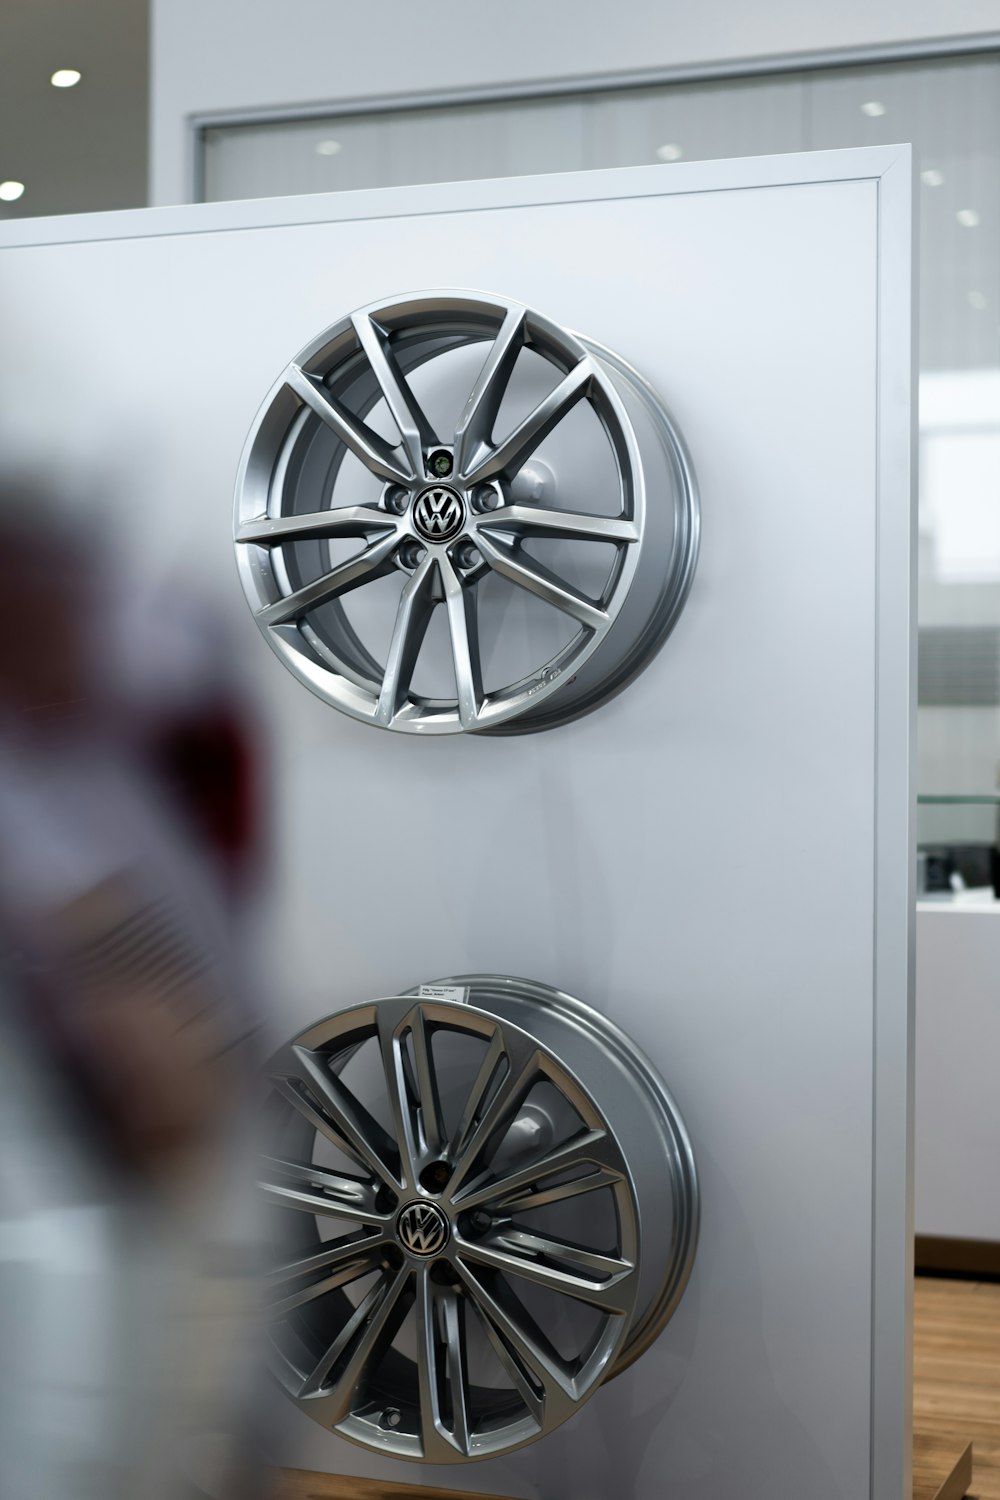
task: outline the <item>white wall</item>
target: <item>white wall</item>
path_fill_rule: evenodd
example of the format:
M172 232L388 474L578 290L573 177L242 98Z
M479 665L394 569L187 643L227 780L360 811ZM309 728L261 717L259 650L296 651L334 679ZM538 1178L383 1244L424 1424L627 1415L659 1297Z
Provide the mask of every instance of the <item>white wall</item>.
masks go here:
M151 203L182 202L190 196L189 116L204 112L352 101L387 95L408 95L670 68L696 67L731 61L1000 32L1000 0L952 0L946 8L937 0L765 0L703 0L697 5L666 0L507 0L502 9L486 0L306 0L152 0Z
M926 902L919 905L917 923L915 1197L915 1227L917 1234L1000 1242L1000 1193L997 1186L1000 1155L1000 1105L997 1101L997 1059L1000 1054L1000 1004L997 997L1000 972L1000 905L960 908Z

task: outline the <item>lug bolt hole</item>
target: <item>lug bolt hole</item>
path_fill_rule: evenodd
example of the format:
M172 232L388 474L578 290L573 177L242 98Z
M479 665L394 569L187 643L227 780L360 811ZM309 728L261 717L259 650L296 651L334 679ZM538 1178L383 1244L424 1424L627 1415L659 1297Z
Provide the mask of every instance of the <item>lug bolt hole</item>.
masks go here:
M427 469L435 478L446 478L451 475L454 466L453 455L446 450L440 449L429 453L427 460Z
M419 1181L426 1191L433 1193L439 1193L447 1184L451 1175L451 1168L445 1161L432 1162L422 1170Z
M414 569L418 566L425 554L425 549L420 543L413 541L404 544L400 550L399 557L404 567Z
M476 547L469 543L464 543L457 549L456 560L462 569L470 571L476 568L481 562L481 555Z
M501 502L501 496L497 489L491 484L483 484L478 486L473 490L470 498L474 510L481 513L497 509Z
M386 510L393 514L400 515L404 513L409 502L409 495L407 490L400 486L393 485L386 490L384 498Z
M478 1238L486 1234L493 1226L493 1219L490 1213L482 1209L477 1209L471 1211L462 1217L460 1228L462 1234L470 1238Z

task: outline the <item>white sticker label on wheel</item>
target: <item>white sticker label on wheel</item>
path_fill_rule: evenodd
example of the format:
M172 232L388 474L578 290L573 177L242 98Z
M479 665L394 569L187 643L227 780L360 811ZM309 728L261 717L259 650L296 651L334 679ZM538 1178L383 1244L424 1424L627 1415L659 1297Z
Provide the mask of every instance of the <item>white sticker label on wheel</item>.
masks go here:
M418 998L424 999L439 1000L460 1004L466 1004L469 1000L469 987L421 984L418 990Z

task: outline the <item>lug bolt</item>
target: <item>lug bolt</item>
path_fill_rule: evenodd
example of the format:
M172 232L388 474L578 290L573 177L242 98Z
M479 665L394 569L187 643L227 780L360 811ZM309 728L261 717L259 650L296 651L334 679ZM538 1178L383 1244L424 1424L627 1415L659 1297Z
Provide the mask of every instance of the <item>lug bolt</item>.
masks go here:
M473 1231L478 1234L485 1234L492 1226L492 1219L490 1214L484 1210L478 1209L472 1212L470 1216L470 1226Z
M388 511L398 515L403 513L407 506L409 498L408 492L400 486L392 486L385 492L385 506Z
M492 485L485 484L476 487L471 496L473 508L480 512L495 510L500 504L500 496Z
M453 456L445 450L439 450L430 454L428 458L428 469L436 478L447 478L453 471Z
M481 556L477 548L470 543L464 543L457 549L456 559L460 567L470 571L477 567L481 561Z
M416 542L407 542L400 550L400 559L404 566L414 570L419 564L425 555L425 548Z
M380 1422L382 1426L388 1429L394 1430L400 1427L402 1419L401 1411L397 1408L391 1407L387 1407L381 1412Z

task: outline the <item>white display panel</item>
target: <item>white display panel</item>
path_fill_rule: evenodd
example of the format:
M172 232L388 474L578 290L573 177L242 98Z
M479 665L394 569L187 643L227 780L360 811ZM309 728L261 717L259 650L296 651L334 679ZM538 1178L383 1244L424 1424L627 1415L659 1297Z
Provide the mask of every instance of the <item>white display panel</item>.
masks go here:
M443 1470L379 1462L278 1405L283 1464L549 1500L767 1495L828 1500L903 1496L908 1486L910 530L910 173L907 147L140 213L12 226L2 237L0 392L13 421L45 438L57 365L63 442L116 458L115 520L151 581L179 570L214 597L257 684L273 734L276 854L269 927L276 1040L332 1010L444 974L476 970L523 974L576 994L620 1023L662 1071L688 1122L702 1179L703 1215L698 1259L684 1301L657 1345L556 1434L505 1460ZM620 697L580 722L521 739L419 741L354 723L312 697L269 653L246 609L232 557L231 500L239 453L260 401L294 352L345 312L397 293L445 285L511 296L624 355L660 392L685 435L698 476L704 522L700 566L683 615L659 657Z

